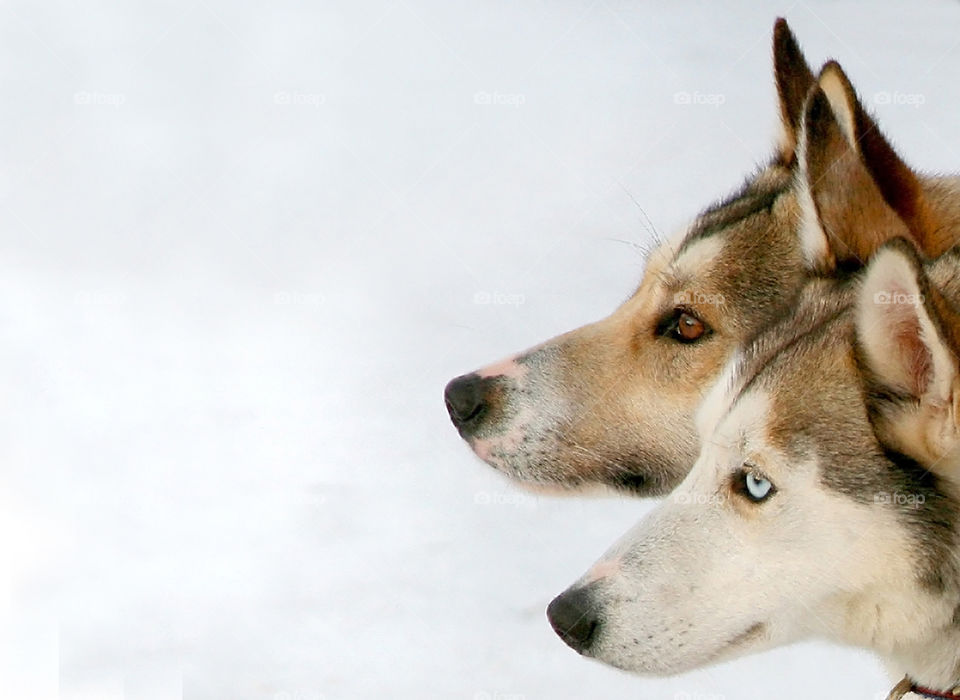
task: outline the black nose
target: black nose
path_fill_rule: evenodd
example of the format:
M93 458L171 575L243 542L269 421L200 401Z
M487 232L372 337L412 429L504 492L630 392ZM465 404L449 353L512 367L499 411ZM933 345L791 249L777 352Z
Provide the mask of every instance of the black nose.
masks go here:
M554 630L565 643L582 655L595 640L600 626L597 607L593 603L591 599L592 586L571 588L557 596L547 607L547 617Z
M444 392L445 403L452 422L462 434L473 426L479 423L487 409L487 405L485 401L486 385L484 378L475 373L471 373L455 378L448 383Z

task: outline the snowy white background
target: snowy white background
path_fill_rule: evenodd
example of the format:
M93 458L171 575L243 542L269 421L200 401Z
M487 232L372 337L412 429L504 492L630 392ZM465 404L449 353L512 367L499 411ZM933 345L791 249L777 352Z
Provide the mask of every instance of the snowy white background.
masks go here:
M306 3L203 0L195 2L4 3L0 10L0 386L0 697L71 700L333 700L343 698L461 698L469 700L806 698L827 683L832 697L881 697L890 683L869 655L813 642L665 681L632 677L577 657L549 630L544 607L651 505L633 500L549 499L524 495L473 458L448 423L441 396L446 379L610 312L638 283L650 223L666 233L735 186L770 151L777 125L769 48L773 18L785 13L814 64L838 57L909 161L928 170L956 170L960 6L948 2L874 3L716 3L352 1ZM722 104L678 104L678 92L722 97ZM476 303L511 297L523 304Z

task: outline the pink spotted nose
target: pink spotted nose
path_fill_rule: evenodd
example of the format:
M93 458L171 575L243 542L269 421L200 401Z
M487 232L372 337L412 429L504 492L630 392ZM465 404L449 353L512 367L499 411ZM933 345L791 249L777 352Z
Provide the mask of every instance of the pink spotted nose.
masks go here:
M445 404L451 420L463 439L472 439L486 437L501 430L504 420L509 420L511 395L522 387L527 369L517 356L512 356L471 373L459 376L449 382L444 391Z

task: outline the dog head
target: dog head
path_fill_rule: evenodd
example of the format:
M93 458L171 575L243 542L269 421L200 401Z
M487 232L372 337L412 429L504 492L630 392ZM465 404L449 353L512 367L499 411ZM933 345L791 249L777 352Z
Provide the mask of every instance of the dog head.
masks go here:
M448 411L460 434L483 460L523 484L575 489L602 485L641 495L666 493L681 480L700 449L692 417L698 404L734 350L762 326L789 307L808 275L837 275L860 265L881 242L895 235L912 236L928 253L945 244L936 239L939 219L960 220L960 211L941 211L960 206L960 190L937 180L921 180L898 158L861 105L840 67L832 62L815 78L785 22L779 19L774 30L775 77L780 101L782 136L772 160L731 197L705 211L674 240L663 243L648 259L643 280L633 295L609 317L546 342L530 350L449 382L445 394Z
M930 285L911 244L896 242L881 249L859 283L801 296L794 316L767 329L731 361L697 413L704 446L694 467L679 487L574 586L550 604L549 618L563 638L582 653L623 669L652 674L671 674L815 635L872 649L933 688L955 683L960 656L955 612L960 602L960 505L957 406L960 389L958 318L938 287ZM952 294L960 293L960 257L950 254L937 271L951 279Z

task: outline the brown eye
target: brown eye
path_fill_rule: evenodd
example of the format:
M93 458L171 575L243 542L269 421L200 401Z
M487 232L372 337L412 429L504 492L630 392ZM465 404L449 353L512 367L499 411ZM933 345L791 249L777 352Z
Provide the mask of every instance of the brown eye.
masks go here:
M662 318L657 325L656 331L657 335L669 338L674 341L686 344L694 343L710 333L710 328L692 312L682 308L676 308Z
M691 342L700 338L704 333L706 329L704 324L701 320L689 313L684 312L679 315L677 322L677 334L684 342Z

